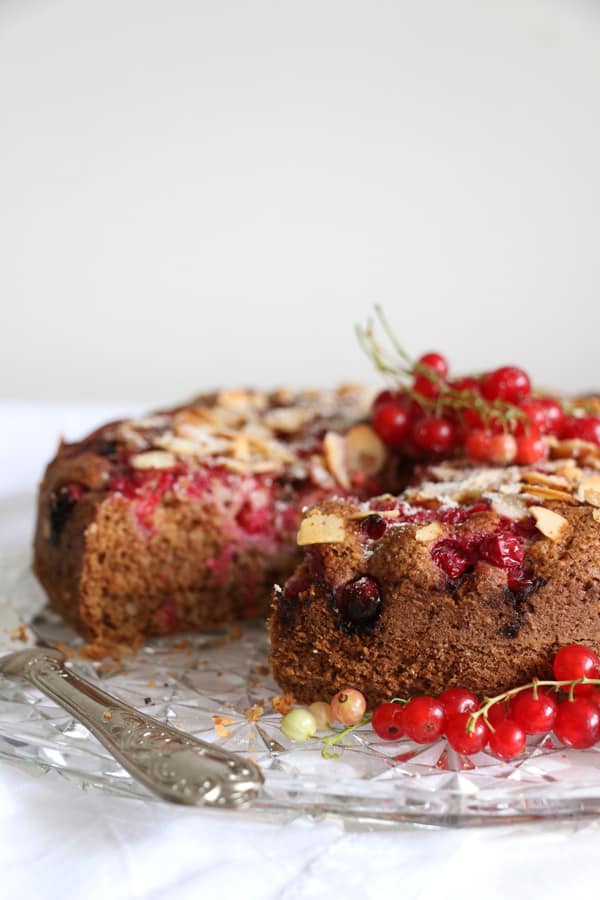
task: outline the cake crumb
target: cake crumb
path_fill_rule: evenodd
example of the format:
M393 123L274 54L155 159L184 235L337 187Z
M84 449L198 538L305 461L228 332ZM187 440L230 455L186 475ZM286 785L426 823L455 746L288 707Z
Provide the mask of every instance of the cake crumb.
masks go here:
M274 711L282 715L286 715L293 707L295 700L293 694L289 692L272 696L269 700Z
M230 730L227 726L235 723L235 719L224 715L213 715L212 718L215 731L218 737L225 737L230 734Z
M189 639L185 638L181 638L171 643L171 649L176 650L184 650L190 648L190 643Z
M249 723L257 722L264 714L264 709L265 701L261 700L249 707L244 708L244 712L246 719Z
M28 638L27 629L27 625L23 623L18 626L10 632L10 636L12 640L17 640L25 643Z
M242 627L238 624L234 624L231 628L228 636L230 641L236 641L242 639Z
M105 710L103 714L103 718L106 720L111 720L112 718L112 712L108 710Z
M264 676L268 676L270 674L270 670L268 666L263 664L263 665L258 666L257 670L259 674L260 675Z

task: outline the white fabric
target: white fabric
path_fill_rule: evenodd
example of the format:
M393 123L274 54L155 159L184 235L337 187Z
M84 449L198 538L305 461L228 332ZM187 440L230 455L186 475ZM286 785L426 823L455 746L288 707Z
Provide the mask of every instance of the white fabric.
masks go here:
M215 813L88 793L54 773L34 778L6 762L0 762L0 896L49 900L121 900L157 898L219 898L298 900L309 898L401 898L405 900L461 900L470 895L489 900L526 897L558 898L583 896L600 872L598 849L600 821L558 822L461 830L405 829L345 830L341 822L298 819L285 825L257 823L250 813ZM0 492L1 553L12 553L30 539L35 484L60 430L73 438L114 412L107 408L43 407L0 404L5 439L1 449Z

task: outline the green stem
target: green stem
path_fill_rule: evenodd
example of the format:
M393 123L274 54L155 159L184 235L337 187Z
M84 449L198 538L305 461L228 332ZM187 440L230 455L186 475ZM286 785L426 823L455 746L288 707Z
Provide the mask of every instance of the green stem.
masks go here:
M332 735L324 739L321 754L324 759L332 759L339 758L341 754L329 752L330 747L343 741L346 736L361 727L367 724L371 721L371 715L367 714L359 722L354 725L349 726L339 731L335 731Z

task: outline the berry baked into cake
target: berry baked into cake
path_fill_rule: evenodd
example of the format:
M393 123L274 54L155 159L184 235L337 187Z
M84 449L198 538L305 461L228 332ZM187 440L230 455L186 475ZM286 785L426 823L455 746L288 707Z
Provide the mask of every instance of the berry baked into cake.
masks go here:
M379 368L394 379L393 387L376 397L371 413L374 429L401 463L407 483L400 495L387 494L364 500L345 498L327 499L305 513L297 538L305 557L291 578L275 591L270 622L273 672L282 688L300 702L314 702L350 686L362 692L370 706L395 697L435 694L457 685L480 695L498 694L518 683L550 675L555 651L566 644L583 643L600 650L600 420L596 398L569 402L533 393L526 372L510 365L479 376L450 380L445 358L429 353L412 365L395 343L401 361L386 359L370 327L361 338Z
M265 614L273 584L287 577L298 558L295 540L300 510L330 496L368 496L382 489L387 450L370 426L359 424L368 412L369 396L363 389L349 386L333 391L276 392L226 391L147 418L109 423L78 443L61 445L40 486L34 569L53 606L80 634L106 648L141 643L145 637L193 629L204 629L233 620Z

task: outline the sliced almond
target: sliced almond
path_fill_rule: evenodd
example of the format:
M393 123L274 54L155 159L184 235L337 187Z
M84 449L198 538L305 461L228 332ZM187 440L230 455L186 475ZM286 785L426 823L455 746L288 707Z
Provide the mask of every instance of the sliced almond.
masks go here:
M529 484L535 484L557 488L568 488L569 482L564 478L558 475L552 475L532 470L523 473L521 477L523 481Z
M535 520L536 526L540 532L553 541L558 541L564 536L568 527L568 521L561 515L545 507L535 506L531 506L529 509Z
M173 468L176 463L176 458L174 454L168 451L160 450L154 450L137 454L131 458L131 466L137 470L158 469L166 469Z
M417 529L415 536L415 540L421 543L427 543L436 539L442 535L444 530L440 522L434 521Z
M486 496L491 502L492 509L499 515L514 520L524 519L528 516L528 508L522 499L514 495L492 492L488 492Z
M264 420L265 424L273 431L292 435L300 431L311 417L311 411L298 407L280 407L269 410L265 415Z
M594 508L592 512L592 515L595 521L600 522L600 509Z
M581 481L581 485L584 490L591 489L596 491L600 491L600 475L590 475L585 478Z
M387 458L387 454L385 446L372 427L366 424L359 424L350 429L345 436L346 452L346 461L347 467L350 472L358 471L370 476L377 474L382 468Z
M323 442L323 446L326 464L329 470L339 484L347 490L351 488L351 483L347 467L346 450L346 442L344 438L336 432L330 431L326 433Z
M600 448L593 443L576 438L567 440L556 440L548 441L550 448L550 453L553 458L565 458L582 459L587 456L594 458L600 456Z
M341 543L347 538L343 519L336 514L324 514L317 511L311 513L301 522L297 537L297 545L302 546L325 543Z
M590 488L586 488L583 492L585 502L589 505L595 507L600 508L600 491Z
M561 501L570 505L577 505L577 500L568 492L561 490L547 487L540 485L523 485L522 492L541 499Z

